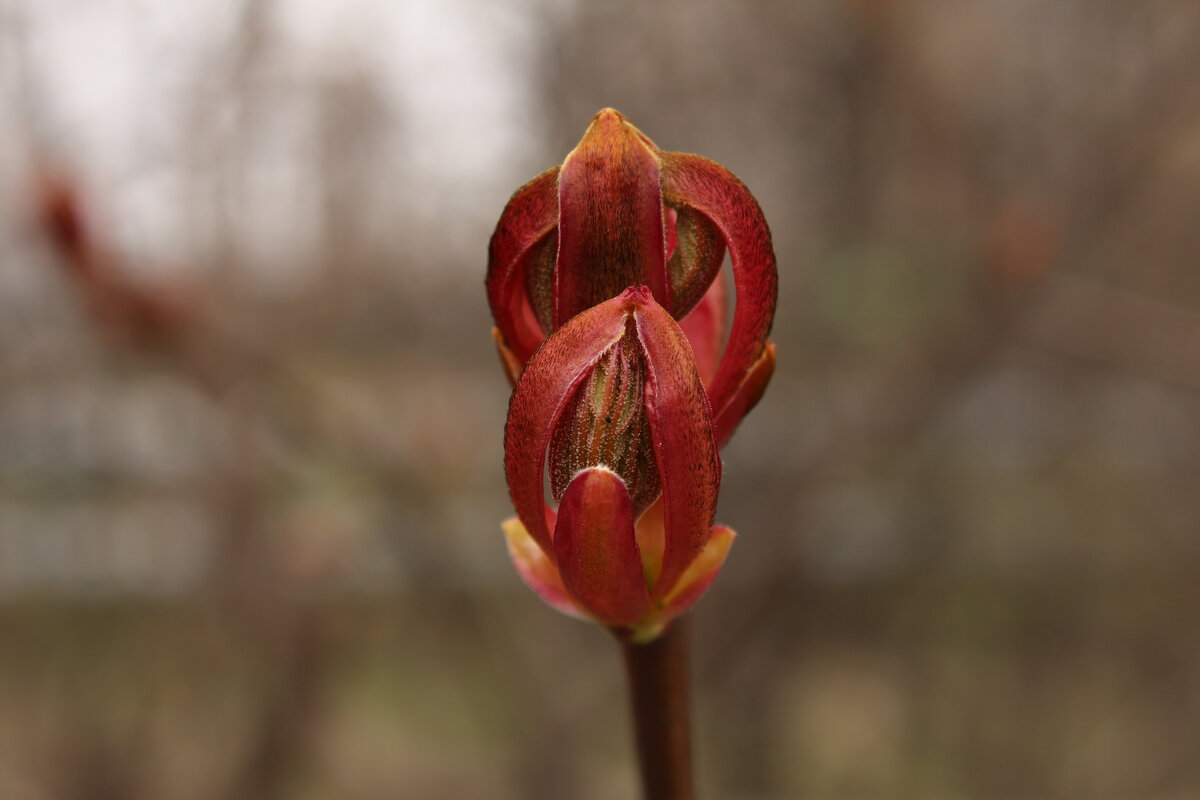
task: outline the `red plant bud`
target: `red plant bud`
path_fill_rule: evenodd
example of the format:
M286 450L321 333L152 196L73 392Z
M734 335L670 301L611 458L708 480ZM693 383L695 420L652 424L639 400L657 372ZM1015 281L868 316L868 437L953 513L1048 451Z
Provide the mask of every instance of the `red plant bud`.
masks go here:
M769 231L759 206L744 185L720 165L698 156L663 151L613 108L598 112L580 142L559 167L549 169L517 191L507 205L490 242L487 287L503 363L513 382L543 340L577 314L615 296L631 285L647 285L657 303L683 323L713 405L717 437L723 444L743 415L757 402L774 368L774 351L767 339L773 318L777 289L776 267ZM725 346L724 290L719 271L727 248L731 257L736 303Z
M551 335L526 366L512 396L505 436L505 465L509 488L519 518L505 524L511 557L525 581L554 606L642 638L650 638L695 601L716 575L732 541L733 531L712 525L721 474L708 401L690 348L681 329L643 285L580 313ZM547 506L543 490L547 464L557 511Z

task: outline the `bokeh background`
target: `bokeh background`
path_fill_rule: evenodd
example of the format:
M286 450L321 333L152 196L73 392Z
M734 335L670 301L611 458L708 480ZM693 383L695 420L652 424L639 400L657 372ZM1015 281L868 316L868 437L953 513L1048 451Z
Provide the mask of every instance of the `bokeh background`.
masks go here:
M1197 798L1200 780L1200 4L1178 0L878 0L609 2L442 0L0 0L0 799L21 800L504 798L551 800L633 797L634 780L619 657L602 633L546 609L512 573L497 523L510 513L500 463L507 385L494 356L482 283L488 234L512 190L565 155L599 107L616 106L666 149L699 152L725 163L755 191L773 228L780 269L779 370L765 399L728 448L719 520L741 532L724 574L694 614L697 753L704 797L752 800L783 798Z

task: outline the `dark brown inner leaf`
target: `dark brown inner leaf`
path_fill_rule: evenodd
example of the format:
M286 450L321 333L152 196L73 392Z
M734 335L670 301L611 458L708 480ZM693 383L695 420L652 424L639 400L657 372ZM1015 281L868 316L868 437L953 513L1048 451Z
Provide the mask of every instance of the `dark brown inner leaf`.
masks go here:
M676 227L676 247L669 260L668 267L674 302L673 317L680 319L693 309L712 283L721 268L725 252L725 244L719 228L707 217L686 206L672 205L677 214Z
M636 517L656 499L661 489L645 406L645 383L647 375L645 356L630 320L624 336L602 356L570 400L551 438L549 454L549 473L552 493L556 500L560 500L572 478L581 470L604 465L623 479L630 494Z
M553 275L558 246L558 235L556 227L531 247L525 257L526 281L527 296L537 319L543 331L547 335L553 331Z

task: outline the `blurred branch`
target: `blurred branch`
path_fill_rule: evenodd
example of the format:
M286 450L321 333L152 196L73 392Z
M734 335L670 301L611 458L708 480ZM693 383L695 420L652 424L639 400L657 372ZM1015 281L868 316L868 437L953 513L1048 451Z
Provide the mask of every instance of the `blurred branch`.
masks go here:
M1174 387L1200 394L1200 309L1097 282L1081 276L1059 274L1050 278L1044 307L1032 315L1017 336L1020 342L1093 365L1146 377Z
M36 187L40 226L57 251L58 260L76 287L100 333L119 350L156 354L162 365L222 404L236 452L218 464L213 502L221 522L211 576L212 610L247 649L258 654L265 690L251 739L224 795L231 800L270 800L284 796L289 778L308 747L309 734L321 706L331 654L311 602L302 601L263 548L254 546L260 539L261 486L257 423L230 395L238 364L247 357L203 325L196 307L173 302L130 279L103 248L84 215L77 189L62 175L43 170ZM110 774L122 777L121 787L86 796L105 800L137 796L130 774L110 756ZM130 764L137 760L135 748L123 756ZM89 784L96 788L117 783Z
M1146 368L1173 384L1197 385L1196 349L1180 345L1200 337L1197 315L1181 308L1165 309L1159 304L1062 276L1063 267L1086 264L1091 255L1106 248L1121 231L1114 223L1127 204L1158 177L1153 167L1162 146L1193 113L1200 94L1192 77L1200 65L1200 50L1184 48L1151 74L1144 103L1120 117L1124 123L1091 144L1094 155L1083 163L1104 165L1095 174L1107 177L1102 193L1086 190L1065 207L1075 210L1068 218L1058 205L1042 205L1031 223L1046 232L1031 231L1028 221L1000 238L984 235L972 269L976 291L969 325L931 341L916 357L893 365L871 394L825 438L828 446L811 457L799 475L789 475L791 493L807 494L840 476L863 470L886 471L913 454L915 444L980 377L989 373L1010 344L1029 341L1074 355L1144 372ZM698 666L702 676L724 674L749 639L765 635L764 627L793 624L785 614L771 613L783 596L803 597L803 569L788 559L775 559L763 583L761 601L745 609L745 624L729 626L726 639L711 649L712 658ZM889 16L895 5L870 3L867 30L868 73L891 74L890 66L873 63L876 57L904 51L887 37L897 30ZM970 140L970 126L945 109L922 117L954 130L932 135L932 141ZM988 220L1003 221L1007 206L993 200ZM877 102L876 91L853 94L853 103ZM1154 147L1130 132L1152 130ZM1040 236L1048 245L1028 248ZM970 152L983 153L983 147L967 145ZM1021 245L1006 253L1008 241Z

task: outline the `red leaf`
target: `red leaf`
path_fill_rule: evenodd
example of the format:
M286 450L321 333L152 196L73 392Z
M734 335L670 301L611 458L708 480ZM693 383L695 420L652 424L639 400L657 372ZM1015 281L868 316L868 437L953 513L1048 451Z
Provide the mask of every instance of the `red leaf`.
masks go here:
M721 271L694 309L680 321L680 326L692 346L699 373L706 387L711 385L720 361L726 320L726 305L725 276Z
M626 486L614 472L602 467L581 471L570 483L560 504L554 536L554 555L563 583L580 605L599 620L610 625L628 625L644 617L651 609L641 558L635 538L632 506Z
M571 596L565 587L554 563L530 536L521 521L514 517L502 523L510 557L518 573L524 582L547 603L561 612L573 616L586 618L587 614Z
M508 346L522 362L527 361L545 336L530 304L526 280L529 255L540 242L553 233L558 217L557 187L560 168L554 166L517 190L506 206L489 243L489 261L486 285L492 314Z
M550 438L571 394L603 352L616 343L624 333L628 304L623 296L593 308L577 316L548 339L529 361L516 386L511 398L505 433L505 468L510 494L519 517L535 540L547 553L551 552L551 535L544 518L543 476Z
M663 608L656 613L656 618L664 624L690 608L707 590L714 580L723 565L736 534L733 530L725 526L716 525L712 529L711 534L704 548L688 567L676 584L663 599Z
M655 599L661 598L701 550L708 538L715 510L721 468L711 424L709 403L695 365L692 349L679 326L666 311L651 300L647 291L636 307L634 314L638 335L647 357L646 405L663 494L665 541L662 570L652 590Z
M506 344L503 335L498 327L493 327L492 334L501 363L510 382L511 386L515 387L524 366L522 361L518 358Z
M559 238L558 259L554 271L554 323L556 327L583 310L618 295L629 286L648 284L655 297L669 307L670 299L665 259L664 225L658 162L651 144L615 110L605 109L596 115L580 143L564 160L559 181Z
M687 206L708 217L723 232L731 257L736 297L734 316L727 345L709 392L714 412L720 414L737 390L745 375L761 357L773 319L777 293L776 265L769 230L758 204L742 183L722 166L706 158L689 154L660 152L663 200L673 205Z
M744 416L759 402L775 370L776 350L774 343L768 340L761 356L750 368L730 399L714 417L714 430L719 446L723 447L729 439Z

